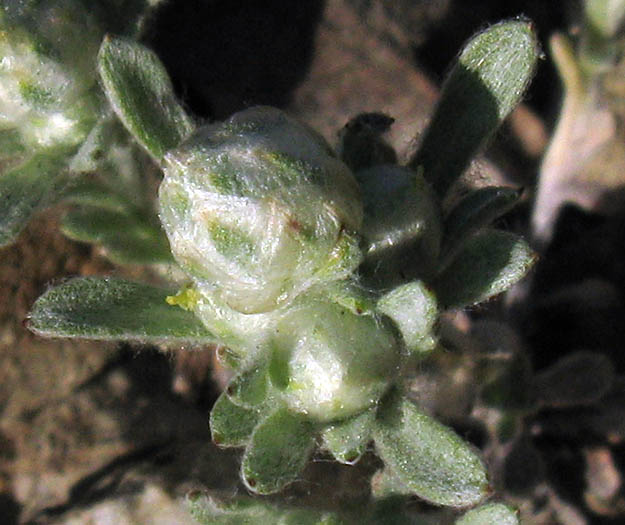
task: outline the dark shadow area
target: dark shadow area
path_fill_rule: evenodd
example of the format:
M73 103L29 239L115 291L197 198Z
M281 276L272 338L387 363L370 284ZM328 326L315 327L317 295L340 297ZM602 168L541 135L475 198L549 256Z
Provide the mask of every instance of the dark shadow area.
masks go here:
M434 114L420 145L417 158L410 162L413 167L422 166L424 175L439 195L444 195L449 187L459 178L484 141L499 124L498 105L496 98L476 73L461 64L457 64L446 83L446 88L438 103Z
M625 361L621 350L625 344L625 302L623 294L625 286L625 213L610 218L593 213L586 212L573 205L567 205L562 210L557 221L553 240L541 258L535 270L530 298L527 302L528 312L521 324L522 330L532 349L534 367L538 370L552 363L569 352L582 348L604 353L612 359L617 371L621 373L625 371Z
M249 106L261 104L283 107L288 103L292 91L304 77L312 57L315 30L323 11L324 2L311 0L296 2L286 2L279 0L266 0L255 3L219 0L182 0L167 2L158 10L146 39L148 45L157 52L172 77L176 91L194 113L200 117L222 119L237 111Z

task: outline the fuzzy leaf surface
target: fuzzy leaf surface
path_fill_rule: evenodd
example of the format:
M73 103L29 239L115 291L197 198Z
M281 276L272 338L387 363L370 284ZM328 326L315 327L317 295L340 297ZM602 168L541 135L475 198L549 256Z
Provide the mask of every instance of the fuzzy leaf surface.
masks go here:
M337 515L333 513L314 510L280 507L269 502L255 498L239 496L228 500L222 500L209 495L200 493L188 496L187 501L191 514L196 521L203 525L255 525L260 524L293 525L340 525L344 523Z
M452 262L439 275L432 284L440 304L449 307L457 308L480 303L505 291L527 274L536 260L536 254L522 238L512 233L495 230L485 230L472 237L458 253Z
M519 525L519 519L516 511L507 505L499 503L489 503L469 511L456 521L456 525Z
M355 464L364 453L371 438L372 427L375 416L374 410L369 410L352 418L328 426L321 434L323 445L334 457L337 461L347 464Z
M251 408L261 405L266 399L268 392L268 367L269 363L265 358L259 361L252 363L251 366L247 367L231 379L226 389L226 393L232 402L242 407Z
M61 225L62 232L72 240L97 244L103 248L110 259L119 264L145 264L174 263L167 239L164 233L156 223L150 224L144 217L126 212L106 211L92 207L69 211L63 218ZM114 198L112 197L103 201L102 206L109 204L114 206Z
M58 196L61 190L68 180L63 168L64 163L61 156L53 154L43 153L35 155L28 160L5 173L0 173L0 247L9 244L23 229L34 214L45 206L51 204Z
M615 378L615 371L611 360L603 354L582 351L578 351L562 358L548 368L536 375L532 390L535 394L536 400L541 406L552 407L569 407L591 405L603 397L611 388Z
M194 124L176 99L170 79L164 67L154 52L135 42L125 39L107 36L102 43L98 57L98 68L106 95L114 110L127 128L156 160L160 160L165 152L179 145L194 129Z
M450 429L420 411L413 402L396 394L391 396L380 409L374 428L374 439L377 452L393 475L407 491L435 504L457 507L465 507L477 504L489 494L490 489L485 468L482 462L469 445Z
M211 411L210 418L210 428L213 442L219 446L228 447L236 447L246 445L249 441L251 435L255 427L258 423L260 415L258 411L242 407L232 402L228 395L222 393L215 403Z
M422 165L425 176L440 196L444 196L478 151L520 100L532 76L539 51L535 34L530 23L523 21L509 21L497 24L474 36L464 48L443 86L441 96L432 120L425 133L419 149L409 165L415 169Z
M436 339L434 335L434 329L438 316L438 309L435 295L422 281L414 281L398 287L381 297L378 303L378 310L391 318L396 324L402 334L407 348L412 352L417 353L430 352L436 345Z
M251 440L246 449L243 457L241 471L243 480L248 489L259 494L269 494L277 492L296 479L301 474L312 451L315 442L312 425L304 415L291 412L285 408L279 408L258 424L253 433Z
M112 278L75 278L49 290L36 301L30 314L28 328L37 334L48 337L79 338L101 340L132 340L146 342L185 342L207 344L216 340L193 314L175 306L168 305L165 300L173 291L146 284Z
M445 234L442 258L447 260L455 254L474 233L487 226L496 219L510 210L519 201L521 194L520 190L504 187L486 187L475 190L462 199L451 211L445 221Z

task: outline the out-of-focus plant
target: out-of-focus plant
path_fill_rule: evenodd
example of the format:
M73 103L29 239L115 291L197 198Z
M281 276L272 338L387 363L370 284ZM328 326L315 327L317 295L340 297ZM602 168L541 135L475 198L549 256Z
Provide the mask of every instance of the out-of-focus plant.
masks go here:
M434 404L447 403L448 417L466 423L471 422L481 429L481 447L490 466L494 486L509 501L522 508L522 516L530 523L563 523L576 522L569 516L574 515L582 519L585 512L614 517L623 514L624 499L620 475L612 475L617 449L624 437L623 412L623 378L618 375L609 357L597 351L577 350L540 370L534 370L523 342L510 326L495 320L483 320L473 323L470 333L463 333L461 337L447 337L449 352L425 373L442 382L454 383L455 392L450 395L443 391L435 396ZM556 466L566 457L577 473L564 475ZM580 499L572 498L571 477L579 476Z
M97 81L96 57L103 35L108 31L135 35L147 11L147 2L140 0L106 0L84 3L80 0L8 0L0 10L0 246L11 243L36 211L61 201L77 205L63 217L61 227L64 233L72 239L100 244L110 258L118 262L150 263L171 261L166 239L161 229L148 191L147 158L131 139L110 110Z
M623 54L623 23L625 19L625 2L621 0L585 0L583 4L582 19L573 38L557 33L550 39L550 51L563 84L564 96L558 122L540 168L535 206L532 219L534 235L539 244L549 242L557 213L565 202L573 202L586 208L609 212L615 208L615 201L608 196L611 191L621 190L625 183L621 169L625 161L622 131L624 90L622 81L625 58Z
M437 321L442 310L476 304L502 293L526 274L535 255L519 235L489 228L490 223L513 206L520 196L515 189L490 187L470 192L446 213L441 203L470 161L520 99L530 79L539 52L531 24L520 20L497 24L471 38L444 84L440 102L418 150L406 167L387 163L396 157L381 136L393 120L379 114L357 116L343 131L339 157L317 133L277 109L254 106L224 121L197 128L176 100L163 66L151 51L127 39L107 37L99 50L98 67L107 98L125 127L165 171L159 194L160 216L175 259L189 280L182 289L168 289L117 279L84 278L71 280L47 291L33 306L28 327L44 336L164 343L220 343L219 360L234 371L232 379L211 410L210 424L213 441L222 447L244 447L240 475L247 490L259 494L274 494L299 478L317 444L339 462L354 465L372 443L384 466L371 483L375 500L412 494L437 505L465 508L479 504L492 493L485 466L472 446L417 406L406 387L415 365L438 349ZM330 523L342 518L323 513L286 510L255 501L236 500L224 505L209 501L201 511L206 522L237 523L272 516L277 523ZM515 514L504 506L490 505L468 513L460 523L515 523Z

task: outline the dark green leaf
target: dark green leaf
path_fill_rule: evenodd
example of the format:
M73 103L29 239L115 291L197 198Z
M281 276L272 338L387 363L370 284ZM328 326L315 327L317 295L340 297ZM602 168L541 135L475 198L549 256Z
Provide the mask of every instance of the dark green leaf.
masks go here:
M540 53L532 25L524 21L510 21L497 24L474 36L466 45L443 87L441 97L432 120L425 133L419 149L409 165L415 169L422 167L426 178L440 196L444 196L478 151L520 100L532 76L536 61Z
M243 480L248 489L259 494L269 494L277 492L296 479L301 473L312 451L315 442L313 433L314 428L304 415L291 412L284 408L280 408L260 422L253 432L251 441L248 445L243 458L241 471Z
M125 197L114 192L107 186L96 179L84 177L80 177L77 181L74 182L65 189L62 196L63 201L72 204L88 206L111 212L115 212L127 214L132 210L133 206Z
M210 426L213 442L219 446L230 447L244 446L248 443L254 429L258 423L260 416L259 412L256 410L244 408L238 405L234 404L226 394L222 393L212 408L210 416Z
M96 244L103 248L108 258L119 264L147 264L172 263L173 261L166 236L156 221L148 222L145 218L138 215L130 215L126 212L119 212L100 210L90 207L69 211L64 217L61 224L61 231L69 238L74 240ZM115 205L114 196L103 201L102 205Z
M171 82L165 69L155 53L138 43L129 40L107 36L102 44L98 57L98 67L106 95L116 113L128 129L156 160L160 160L166 152L180 144L194 129L194 124L176 99Z
M102 340L134 340L146 342L181 343L186 342L208 344L216 340L192 313L166 303L166 297L176 292L145 284L111 278L76 278L49 290L36 301L30 315L28 326L36 334L48 337L80 338Z
M490 491L485 468L482 462L469 445L450 429L423 413L409 400L396 394L389 396L378 412L378 418L374 427L374 441L379 455L396 480L409 492L435 504L458 507L472 506L484 499Z
M356 173L362 188L365 211L364 222L361 230L365 243L365 260L360 269L366 284L375 287L387 288L406 280L413 280L431 272L439 254L442 231L440 211L436 196L421 174L405 167L393 165L380 165Z
M472 237L454 259L433 282L432 286L436 293L439 303L445 306L457 308L482 302L505 291L526 275L536 260L536 255L522 238L512 233L494 230L486 230Z
M441 257L443 266L449 261L473 234L510 210L518 201L521 195L520 191L515 189L502 187L485 187L473 191L461 200L451 211L445 220L445 235Z

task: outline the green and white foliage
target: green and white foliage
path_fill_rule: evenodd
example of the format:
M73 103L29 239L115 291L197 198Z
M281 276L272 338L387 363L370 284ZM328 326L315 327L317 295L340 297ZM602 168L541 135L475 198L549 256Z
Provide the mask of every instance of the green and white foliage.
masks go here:
M521 98L539 53L530 23L512 20L492 27L470 40L451 73L423 144L408 166L382 164L396 157L378 140L390 121L361 134L359 125L344 128L341 159L316 133L276 108L255 107L236 114L226 121L195 129L172 93L171 83L154 54L129 40L107 38L99 53L99 68L106 94L121 121L165 172L159 195L160 216L175 259L189 281L177 294L119 280L75 279L49 291L34 305L29 327L47 336L173 341L186 340L218 342L228 348L220 356L234 375L210 414L212 439L223 447L244 447L240 478L250 492L272 494L298 479L318 443L339 462L353 464L368 450L375 450L385 465L374 479L374 496L415 495L435 504L459 508L473 507L491 494L486 468L476 451L449 428L418 408L405 389L412 365L438 349L437 321L443 307L467 307L502 293L527 273L535 256L520 236L484 228L516 202L519 192L499 188L472 192L448 213L440 203L469 160ZM288 511L252 502L221 505L209 500L200 512L232 524L241 516L284 516L275 522L288 523ZM312 511L310 523L334 522ZM377 146L379 153L358 155L358 149Z
M147 158L136 146L108 108L100 89L96 68L97 53L106 31L135 32L147 5L143 0L100 0L86 3L81 0L8 0L0 11L0 246L11 243L37 211L61 201L75 205L62 221L61 229L69 238L101 245L112 260L122 263L171 262L171 255L151 201L147 200L145 169Z

